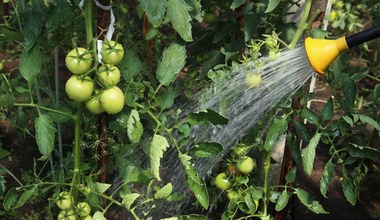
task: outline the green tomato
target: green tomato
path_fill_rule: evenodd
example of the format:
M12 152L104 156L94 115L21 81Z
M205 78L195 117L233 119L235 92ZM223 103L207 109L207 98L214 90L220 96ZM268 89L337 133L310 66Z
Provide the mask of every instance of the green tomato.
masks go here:
M339 9L343 8L344 4L344 2L343 1L340 1L336 2L335 6Z
M73 200L73 198L69 192L64 191L60 193L59 194L56 198L56 205L62 210L67 210L71 208Z
M233 148L233 154L236 156L241 156L245 155L248 151L248 147L244 145L240 145Z
M102 65L97 71L97 75L101 82L105 83L108 86L113 86L117 84L120 80L120 71L116 66L108 64L104 64L106 65Z
M103 91L100 96L100 101L101 105L105 112L109 114L115 114L119 112L123 109L125 103L124 96L123 92L117 86L113 86L113 87Z
M227 197L230 201L232 200L237 201L241 196L241 194L235 191L230 189L231 190L227 190Z
M84 102L88 100L91 96L94 90L94 84L91 78L87 76L83 79L82 78L76 75L74 75L70 77L66 83L65 88L65 90L70 99L71 99L78 102Z
M92 216L88 215L88 216L81 218L81 220L92 220L93 219Z
M102 60L107 64L111 64L116 65L119 63L120 63L124 56L124 49L122 45L114 41L104 41L102 47L101 52Z
M329 21L331 22L335 21L335 20L337 16L337 12L334 10L333 9L330 13L329 17Z
M75 211L72 209L68 210L63 210L59 212L58 216L58 220L76 220L77 218L75 214Z
M228 179L226 174L225 173L221 173L217 175L215 179L215 183L217 187L221 190L226 190L230 188L232 184L231 183L229 179Z
M82 74L86 72L91 67L92 63L92 57L90 53L84 48L79 47L70 51L67 55L65 59L65 63L68 70L74 74Z
M246 77L245 82L247 86L247 87L252 88L256 87L257 86L261 83L261 75L256 73L248 73Z
M93 97L88 100L87 100L85 104L87 109L92 113L95 114L99 114L105 111L103 110L105 109L103 109L99 100L98 97L94 96Z
M272 37L268 37L265 41L265 44L268 49L272 49L277 47L277 43L278 43L276 39Z
M89 204L86 202L81 202L77 204L77 212L80 217L84 217L89 216L91 212L91 208Z
M268 56L269 54L269 58L272 60L275 60L279 58L281 56L281 52L276 50L270 50Z
M254 168L255 166L255 162L252 158L248 156L244 156L244 158L243 159L238 161L237 168L241 173L246 174L250 173Z

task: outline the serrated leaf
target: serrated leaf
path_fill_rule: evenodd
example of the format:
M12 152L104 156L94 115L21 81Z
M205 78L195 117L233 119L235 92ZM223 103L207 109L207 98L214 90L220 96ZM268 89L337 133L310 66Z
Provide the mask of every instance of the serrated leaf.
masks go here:
M92 217L92 220L108 220L104 217L104 213L99 211L96 211Z
M40 72L42 64L42 57L39 46L36 45L29 50L24 50L20 58L20 62L19 67L20 73L24 79L26 79L31 86L37 78Z
M16 204L17 200L17 192L16 188L11 188L6 194L4 200L3 199L3 204L4 210L9 211L12 207L13 206Z
M347 147L348 150L350 155L353 157L362 158L366 158L376 161L380 158L380 152L378 149L370 147L357 145L358 144L349 144Z
M285 190L280 194L280 195L276 203L275 209L276 211L280 211L285 208L288 203L289 199L290 199L291 193L290 193Z
M164 17L166 9L165 4L165 0L140 0L142 8L145 12L149 20L153 26L154 27L158 27L161 23Z
M158 64L156 73L156 77L161 84L167 86L173 82L174 82L176 78L179 73L183 68L186 62L186 51L185 47L176 43L173 43L163 51L162 57Z
M268 13L272 11L277 7L280 2L280 0L269 0L268 5L264 13Z
M245 42L247 42L251 40L254 36L255 33L257 33L257 29L259 24L260 24L260 20L261 14L257 13L252 13L254 14L246 15L245 20L244 28Z
M230 6L230 9L234 10L242 5L245 1L246 0L234 0Z
M375 104L380 105L380 84L377 84L374 89L372 94L373 96L373 100Z
M154 177L159 181L161 181L161 179L159 175L160 161L160 160L163 156L163 154L167 149L169 146L169 145L165 137L161 136L156 134L155 136L154 134L152 141L150 145L150 160L151 170Z
M207 110L202 110L197 112L193 112L187 115L187 120L190 124L195 125L210 123L214 125L223 125L228 124L228 120L229 121L226 117L211 109L205 109Z
M191 163L191 161L192 157L187 155L188 154L179 154L179 156L178 156L180 160L180 161L183 166L185 170L188 169L190 169Z
M142 65L142 64L134 50L132 48L128 48L130 49L125 50L125 55L123 60L124 61L120 63L120 67L122 75L124 79L127 83L131 83L133 82L133 78L141 71Z
M342 87L345 100L344 98L344 100L347 105L347 108L350 110L354 109L355 105L356 95L356 85L354 80L347 76L344 76L342 80Z
M17 202L14 207L11 207L15 209L22 207L32 196L36 194L37 188L37 186L34 186L34 187L28 190L24 191Z
M40 153L44 156L49 156L51 153L54 147L55 135L56 129L51 119L48 115L40 114L38 118L35 119L35 125L36 133L35 137Z
M157 106L160 107L161 110L164 110L172 107L174 103L174 101L177 96L177 95L172 87L170 86L171 87L167 87L157 98Z
M122 200L122 203L129 211L132 205L138 197L139 197L141 196L137 193L132 193L125 195Z
M200 2L202 0L185 0L188 5L192 8L189 12L191 16L192 17L198 21L201 22L202 20L202 6Z
M268 130L268 133L267 133L264 145L264 149L267 151L270 151L278 142L281 136L282 135L283 135L287 128L287 122L286 118L281 118L279 119L275 118L272 123Z
M192 36L191 30L192 28L191 23L190 23L192 19L188 11L192 9L191 8L184 0L167 0L167 15L174 29L178 32L182 39L186 41L187 42L193 41Z
M313 198L310 194L303 190L299 188L296 189L296 194L301 203L310 210L317 214L328 214L328 212L324 210L324 209L320 203Z
M296 177L296 175L297 167L293 167L288 173L285 178L288 183L292 183L291 182L295 181Z
M327 198L326 194L331 181L334 175L335 168L335 164L333 164L331 158L326 164L322 174L322 176L320 180L320 191L322 195L326 198Z
M164 187L163 187L158 190L157 191L154 195L154 198L157 199L162 199L168 197L172 192L173 188L171 183L166 184Z
M203 142L199 143L193 147L192 147L190 151L193 152L196 157L202 158L209 157L215 155L223 150L223 146L221 144L214 142Z
M111 186L111 184L96 182L95 185L96 183L96 188L98 193L101 194L102 194L108 190Z
M321 136L321 134L317 132L314 135L307 146L301 151L301 155L303 160L303 167L304 171L307 175L311 175L311 173L313 169L314 159L315 161L316 148L320 140Z
M319 118L317 114L311 110L307 108L304 108L301 112L300 116L303 118L307 119L308 122L313 124L315 125L319 125Z
M342 185L344 195L349 202L354 206L355 206L357 198L358 198L359 194L359 190L356 183L354 178L350 172L346 169L343 166L342 172L343 176Z
M258 207L257 207L255 202L251 194L246 194L244 198L245 204L247 205L248 209L248 213L252 214L256 212Z
M140 123L140 119L138 111L134 110L131 110L130 115L127 121L127 131L128 137L131 142L135 144L139 143L141 137L143 133L143 126L141 122Z
M373 127L379 132L380 132L380 124L372 118L368 116L364 115L357 115L359 116L359 120L362 122L367 124Z
M333 103L332 98L330 98L325 105L321 113L322 115L322 119L323 121L327 121L331 120L334 115L333 108Z

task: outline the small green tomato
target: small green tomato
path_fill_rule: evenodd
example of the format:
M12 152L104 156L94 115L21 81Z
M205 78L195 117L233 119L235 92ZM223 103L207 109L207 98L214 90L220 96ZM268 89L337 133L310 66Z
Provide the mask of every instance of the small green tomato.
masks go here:
M257 73L251 73L247 74L245 81L246 85L250 88L253 88L257 86L261 83L261 75Z

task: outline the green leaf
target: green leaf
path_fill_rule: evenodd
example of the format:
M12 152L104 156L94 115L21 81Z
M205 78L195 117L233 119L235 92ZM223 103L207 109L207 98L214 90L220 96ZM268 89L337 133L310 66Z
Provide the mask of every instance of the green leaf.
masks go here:
M319 118L317 114L311 110L307 108L304 108L301 112L301 117L307 119L307 121L315 125L319 125Z
M330 98L324 107L321 114L322 114L322 120L324 121L328 121L332 119L334 115L333 108L333 103L332 98Z
M380 105L380 84L377 84L374 89L373 92L373 100L375 104Z
M108 190L111 186L111 184L96 182L95 185L96 183L96 188L98 193L101 194L102 194Z
M379 132L380 132L380 124L372 118L368 116L364 115L357 115L359 116L359 120L362 122L367 124L373 127Z
M172 107L174 103L174 101L177 95L174 90L173 87L169 86L157 97L157 106L160 107L161 110L164 110Z
M199 143L193 147L192 147L190 151L193 152L196 157L202 158L209 157L215 155L223 150L223 146L221 144L214 142L203 142Z
M190 23L192 19L189 13L189 12L192 8L188 5L186 3L184 0L167 0L167 15L174 28L179 34L184 41L188 42L193 41L192 37L191 28L192 28L191 23Z
M3 175L1 173L0 178L0 198L4 198L3 197L6 190L6 186L5 185L6 181ZM2 171L2 170L0 167L0 171Z
M179 156L178 156L182 165L183 165L184 169L190 169L191 163L191 161L192 157L187 155L188 154L181 154L183 153L179 154Z
M294 124L295 130L297 134L303 141L308 143L310 141L311 137L310 131L309 127L302 123L297 121L294 121Z
M252 214L256 212L258 208L255 203L254 199L251 194L246 194L244 198L245 204L247 205L248 209L248 213Z
M230 9L234 10L242 5L245 1L246 0L234 0L230 6Z
M267 151L270 151L278 142L281 136L282 135L283 135L287 128L287 122L286 118L281 118L279 119L275 118L272 123L268 130L268 133L267 133L264 145L264 149Z
M123 60L124 61L120 63L120 67L122 75L124 79L127 83L132 83L134 77L140 72L142 68L142 64L134 50L132 48L128 48L130 49L125 50L125 55Z
M186 2L192 9L189 11L191 16L192 17L197 20L197 21L202 22L203 18L202 17L202 6L200 2L202 0L185 0Z
M186 61L186 51L185 47L176 43L173 43L163 51L162 57L158 64L157 68L156 77L161 84L167 86L173 82L174 82L177 76L184 66Z
M125 195L122 200L122 203L129 211L132 205L138 197L139 197L141 196L137 193L132 193Z
M244 30L245 38L245 42L247 42L251 40L254 36L255 33L257 33L257 28L260 22L260 18L261 14L257 13L252 13L254 14L247 15L245 18Z
M165 0L140 0L142 8L145 11L148 18L151 23L152 23L153 27L158 27L161 23L165 15L166 8L165 5Z
M289 147L290 152L292 157L298 165L302 163L302 159L300 150L299 146L299 142L297 141L295 136L291 134L288 134L287 137L287 144Z
M173 188L171 183L166 184L164 187L163 187L156 191L155 195L154 193L154 198L157 199L163 199L169 196L172 192Z
M5 196L4 201L3 199L3 204L4 210L9 211L12 207L13 206L16 204L17 200L17 192L16 188L11 188L7 193Z
M335 164L331 162L333 161L330 159L326 164L322 174L322 176L320 180L320 191L322 195L326 198L327 198L326 194L331 181L334 175L335 168Z
M264 13L268 13L272 11L277 7L280 2L280 0L269 0L268 5Z
M23 51L21 56L20 57L20 62L19 67L20 73L24 79L26 79L31 86L37 78L40 72L42 64L42 57L39 46L35 45L37 46L35 46L29 50L25 50Z
M289 183L294 182L296 178L296 175L297 167L293 167L288 173L285 178L288 184Z
M203 110L196 112L191 113L187 115L187 121L191 124L193 125L204 124L208 122L214 125L227 125L229 120L225 117L211 109L206 109L208 110Z
M40 114L38 118L35 119L35 125L36 133L35 138L41 154L45 157L49 156L51 153L54 147L55 135L56 129L51 119L48 115Z
M185 215L174 217L177 218L179 220L207 220L209 219L205 216L196 214L192 214L190 215Z
M6 157L10 155L10 152L4 149L0 148L0 160L5 158ZM0 169L1 171L1 167Z
M159 181L161 181L161 179L159 175L160 161L160 160L163 156L163 154L167 149L169 146L169 145L165 137L161 136L156 134L155 136L154 134L152 141L150 145L150 160L151 170L154 177Z
M353 157L362 158L366 158L376 161L380 158L380 152L378 149L370 147L357 145L358 144L349 144L347 147L348 151L349 149L349 154Z
M310 194L303 190L299 188L296 189L296 194L301 203L310 210L317 214L328 214L328 212L324 210L324 209L321 204L317 201L315 201L313 197Z
M104 217L104 213L99 211L96 211L93 216L92 219L93 220L108 220Z
M350 110L354 109L355 105L356 95L356 85L354 80L347 76L348 77L343 77L342 81L342 85L343 93L345 98L345 102Z
M301 151L301 155L303 160L303 166L304 170L307 175L311 175L312 169L313 171L313 166L316 152L316 148L320 140L321 136L321 134L317 132L314 135L307 146Z
M290 193L285 190L280 194L280 195L277 201L275 208L276 211L280 211L284 208L285 208L288 203L289 199L291 195L291 193Z
M343 167L342 171L343 177L342 186L344 195L349 202L354 206L355 206L357 198L358 198L359 194L359 190L354 178L350 172L346 169Z
M180 159L182 164L185 169L186 176L186 180L187 184L192 191L199 202L205 209L208 209L209 203L209 197L206 185L203 180L198 175L196 171L193 166L189 164L187 160L184 160Z
M20 197L20 198L17 202L14 207L11 207L15 209L22 207L32 196L36 194L37 188L37 186L34 186L34 187L28 190L24 191Z
M143 126L140 120L138 111L132 109L129 117L127 121L127 131L128 137L131 142L135 144L139 143L141 137L143 133Z

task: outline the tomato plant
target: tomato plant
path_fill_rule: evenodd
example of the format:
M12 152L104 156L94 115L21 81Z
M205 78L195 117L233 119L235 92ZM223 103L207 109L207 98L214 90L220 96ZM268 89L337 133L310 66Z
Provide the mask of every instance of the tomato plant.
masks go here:
M108 86L113 86L119 83L120 79L120 70L115 66L107 64L103 65L97 70L97 75L101 83L105 83Z
M56 203L58 207L62 210L67 210L72 208L73 200L73 198L69 192L64 191L64 192L59 193L59 194L56 199Z
M73 75L67 81L65 86L65 90L69 98L75 101L80 102L84 102L88 100L91 96L94 90L94 84L91 78L87 76L83 78L79 76Z
M102 56L102 60L107 64L109 64L116 65L120 63L124 56L124 49L122 45L114 41L105 41L102 46L101 54Z
M225 173L221 173L217 175L215 179L215 184L219 189L224 190L228 190L231 186L232 184Z
M77 204L77 214L82 218L83 218L90 215L91 211L91 209L90 205L86 202L81 202Z
M256 162L250 157L248 156L246 156L241 159L240 160L237 165L237 169L242 173L244 174L248 174L252 172L252 171L255 167L256 166Z
M104 110L106 112L110 114L115 114L119 112L123 109L124 105L124 95L120 88L114 86L106 90L102 91L99 99L101 106Z
M92 64L92 57L90 53L87 49L80 47L79 47L72 50L66 55L65 62L66 66L71 73L76 74L82 74L89 70Z
M92 113L96 114L100 114L100 113L104 112L104 110L100 102L99 97L95 96L92 97L88 100L87 100L85 104L86 104L86 108Z
M59 212L58 216L58 220L77 220L77 216L76 218L75 212L72 208L71 210L63 210Z

